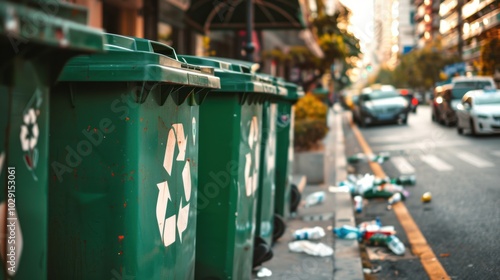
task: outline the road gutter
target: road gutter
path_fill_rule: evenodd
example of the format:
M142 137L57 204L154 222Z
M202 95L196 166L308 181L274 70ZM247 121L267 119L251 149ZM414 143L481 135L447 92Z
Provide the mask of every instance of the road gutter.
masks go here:
M417 225L403 202L393 204L393 209L401 225L405 231L411 245L412 253L420 258L420 260L424 268L431 280L438 279L451 279L437 258ZM373 152L356 125L351 121L351 128L365 155L369 156L373 155ZM369 164L375 176L381 178L387 177L379 163L369 161Z

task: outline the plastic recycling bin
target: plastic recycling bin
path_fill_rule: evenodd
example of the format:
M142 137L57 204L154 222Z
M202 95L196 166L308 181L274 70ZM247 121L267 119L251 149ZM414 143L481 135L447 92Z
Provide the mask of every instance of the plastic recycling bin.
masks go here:
M48 191L48 159L49 123L50 113L49 108L50 90L67 60L78 54L103 50L104 38L102 32L85 26L87 10L81 7L53 1L8 1L0 0L0 163L0 180L2 190L0 196L0 210L2 233L0 244L0 252L2 261L0 279L47 279Z
M238 63L216 58L203 58L191 56L180 56L189 63L215 67L215 73L221 80L221 90L214 94L209 94L200 109L200 146L199 182L196 257L196 279L250 279L252 271L256 216L256 198L258 185L262 132L262 113L264 101L276 96L276 87L270 82L250 73L250 68L242 62ZM267 252L271 250L269 246L261 248Z
M49 279L92 279L194 279L197 188L198 183L199 107L209 90L220 87L220 79L214 76L212 68L195 66L178 61L176 53L171 47L148 40L107 34L107 53L78 57L67 64L53 93L51 106L55 116L51 119L49 215L50 221Z
M286 226L282 217L275 217L275 211L274 207L275 201L275 177L276 155L276 134L277 104L279 96L287 96L287 90L282 82L272 76L264 74L258 74L261 78L268 79L277 87L278 96L265 102L263 106L262 126L263 126L261 153L261 163L260 168L257 208L257 213L256 234L267 244L271 244L283 234ZM269 260L264 256L254 255L254 265L261 265L263 261Z
M285 218L290 217L291 189L291 173L293 166L294 147L293 143L294 129L294 105L300 97L304 95L302 88L293 83L281 81L287 90L287 95L282 98L278 101L276 143L276 174L275 209L275 213Z

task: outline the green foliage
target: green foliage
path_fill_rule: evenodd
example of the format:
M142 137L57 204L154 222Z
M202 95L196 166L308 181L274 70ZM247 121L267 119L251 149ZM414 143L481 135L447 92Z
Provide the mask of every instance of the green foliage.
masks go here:
M298 101L295 107L295 115L294 138L294 145L297 150L307 150L317 145L318 141L323 139L328 131L328 128L326 122L328 107L316 97L310 93L308 93Z
M494 75L496 67L500 67L500 38L492 38L487 40L485 44L481 46L480 53L480 58L479 75L485 75L490 76Z
M407 54L400 56L400 63L392 70L385 68L381 68L374 82L385 84L391 84L398 88L430 88L434 87L436 82L444 80L446 77L442 75L442 69L447 65L460 61L459 57L452 55L447 55L442 49L439 41L437 41L433 44L431 44L421 49L414 50Z

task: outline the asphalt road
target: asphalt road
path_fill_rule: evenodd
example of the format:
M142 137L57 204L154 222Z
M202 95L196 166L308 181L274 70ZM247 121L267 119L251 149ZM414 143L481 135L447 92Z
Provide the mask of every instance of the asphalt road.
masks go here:
M455 127L447 127L432 122L430 109L426 106L420 106L416 114L410 114L408 125L380 125L360 129L374 153L381 152L389 152L391 156L390 160L381 165L387 175L393 177L403 174L415 174L417 178L417 185L407 187L411 195L404 203L439 261L452 279L500 279L500 136L485 136L475 137L458 135ZM397 235L407 247L407 253L402 257L396 257L379 248L369 248L372 264L382 266L382 271L375 275L377 279L429 279L418 257L412 255L406 234L392 211L386 210L386 200L365 201L365 206L362 213L356 215L357 221L371 220L378 216L384 225L394 225L397 231ZM346 156L362 151L348 125L345 121ZM367 163L358 163L353 167L355 173L372 173ZM432 202L424 205L420 199L424 192L432 192Z

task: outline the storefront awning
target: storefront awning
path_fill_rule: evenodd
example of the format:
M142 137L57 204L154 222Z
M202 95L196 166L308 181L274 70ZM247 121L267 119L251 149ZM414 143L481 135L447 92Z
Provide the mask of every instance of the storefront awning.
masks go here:
M246 29L246 16L247 12L246 5L246 0L197 0L192 2L185 16L186 22L190 25L205 33L211 30ZM254 4L254 30L271 29L304 29L306 26L301 7L301 0L252 0Z

